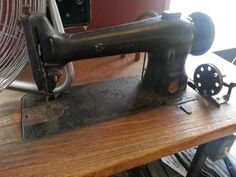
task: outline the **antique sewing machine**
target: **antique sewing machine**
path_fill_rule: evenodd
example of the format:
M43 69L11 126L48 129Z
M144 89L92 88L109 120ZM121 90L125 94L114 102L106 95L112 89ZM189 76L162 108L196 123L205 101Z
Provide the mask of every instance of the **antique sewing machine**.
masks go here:
M109 120L129 114L159 106L171 104L178 104L185 101L194 100L195 98L185 92L188 79L185 72L185 61L189 53L193 55L200 55L206 52L212 45L214 38L214 26L212 20L205 14L198 12L192 14L186 19L181 19L181 13L167 11L156 17L130 23L89 32L85 32L77 34L62 34L56 31L45 16L37 13L27 14L23 15L21 19L23 27L33 74L39 93L26 95L22 100L22 126L24 140L35 139L65 131L77 127L81 127L104 121ZM149 52L147 68L143 80L136 77L116 79L117 80L75 87L68 90L67 92L59 94L54 93L54 90L60 80L62 67L69 62L77 60L128 53L132 53L136 52Z

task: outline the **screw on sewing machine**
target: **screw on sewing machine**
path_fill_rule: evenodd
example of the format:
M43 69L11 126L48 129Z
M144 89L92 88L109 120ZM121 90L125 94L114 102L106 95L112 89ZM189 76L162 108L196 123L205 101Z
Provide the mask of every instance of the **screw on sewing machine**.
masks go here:
M58 82L59 82L61 75L58 71L51 71L48 73L48 77L53 81L57 83Z
M84 2L84 0L76 0L76 4L78 5L82 5Z
M104 47L102 43L99 43L95 44L95 50L98 52L103 52L104 51Z

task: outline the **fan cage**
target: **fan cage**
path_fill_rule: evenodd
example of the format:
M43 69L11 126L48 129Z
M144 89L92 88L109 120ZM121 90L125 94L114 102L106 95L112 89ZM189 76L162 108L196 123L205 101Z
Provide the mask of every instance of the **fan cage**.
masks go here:
M4 90L8 86L13 82L23 69L28 61L28 56L26 47L26 43L24 37L23 30L20 24L20 17L22 14L22 10L24 6L29 6L32 12L36 12L45 13L46 11L46 0L0 0L0 91Z

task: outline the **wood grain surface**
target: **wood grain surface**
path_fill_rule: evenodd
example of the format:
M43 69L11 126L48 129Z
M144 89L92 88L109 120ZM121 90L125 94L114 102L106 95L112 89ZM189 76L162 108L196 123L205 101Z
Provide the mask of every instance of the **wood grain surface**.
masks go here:
M128 169L160 158L177 152L236 132L236 101L234 96L229 103L221 106L220 108L202 99L187 103L186 106L193 112L190 116L176 106L163 107L140 113L127 117L123 117L116 120L95 125L34 142L23 142L21 138L21 119L20 100L24 93L9 91L5 91L1 93L0 106L0 176L6 177L10 176L25 177L31 176L35 177L56 176L79 176L90 177L94 176L98 177L111 175ZM190 61L190 66L194 63Z

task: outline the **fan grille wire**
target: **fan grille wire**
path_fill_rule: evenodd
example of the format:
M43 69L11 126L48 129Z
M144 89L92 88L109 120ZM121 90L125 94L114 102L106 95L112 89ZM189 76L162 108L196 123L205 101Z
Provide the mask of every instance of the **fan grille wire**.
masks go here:
M22 6L26 5L30 6L32 12L36 12L45 13L46 9L46 0L0 0L0 92L12 83L21 72L28 61L28 57L24 35L22 27L19 24L19 19L22 13Z

